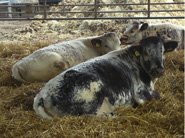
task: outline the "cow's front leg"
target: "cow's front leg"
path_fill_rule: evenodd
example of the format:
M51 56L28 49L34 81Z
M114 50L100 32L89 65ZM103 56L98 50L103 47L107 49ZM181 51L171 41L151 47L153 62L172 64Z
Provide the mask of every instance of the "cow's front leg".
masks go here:
M142 104L146 101L151 101L153 99L160 99L160 95L157 91L153 90L151 89L153 88L145 88L147 89L143 89L137 92L134 98L137 104Z
M114 107L109 103L108 98L104 98L103 102L97 114L99 116L103 116L101 115L106 116L114 116L113 110L114 112Z

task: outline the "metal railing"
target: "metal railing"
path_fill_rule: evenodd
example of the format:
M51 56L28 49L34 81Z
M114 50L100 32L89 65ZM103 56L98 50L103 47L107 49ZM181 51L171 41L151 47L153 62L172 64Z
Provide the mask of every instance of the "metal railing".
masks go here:
M22 11L16 12L12 10L10 10L7 12L0 12L0 15L4 14L10 15L11 13L11 19L10 16L6 18L1 18L0 16L0 20L4 20L2 21L9 20L55 20L85 20L104 19L184 19L184 16L165 16L167 17L162 16L151 16L151 13L160 13L157 15L160 15L161 12L169 13L170 12L180 12L184 13L184 9L180 9L160 10L151 10L151 7L154 5L183 5L185 4L184 2L174 3L151 3L150 0L146 3L116 3L108 4L98 3L98 0L94 0L94 3L92 4L76 4L50 5L46 5L46 0L44 0L44 4L42 5L29 4L25 5L0 5L0 10L2 7L11 8L23 8L23 7L27 9L30 8L35 9L31 11ZM52 12L48 11L49 7L51 7L52 6L62 7L75 6L91 6L95 9L92 11L68 11ZM147 6L147 10L136 10L108 11L100 11L99 12L98 7L102 6L100 7L107 6ZM99 14L104 13L108 13L106 14L113 13L137 13L145 13L146 15L147 16L139 17L129 17L131 16L125 17L100 17ZM76 14L79 13L88 13L94 15L90 17L81 17L61 18L59 17L60 18L53 17L55 18L48 17L48 15L53 14ZM27 16L27 17L22 16L23 17L16 17L13 15L18 14L21 16L21 15L31 14L31 17ZM35 18L34 16L39 14L44 16L41 18ZM38 11L34 10L37 8L42 8L42 11Z
M5 1L0 1L0 4L8 4L8 6L11 6L11 2L7 0L3 0ZM11 11L11 7L6 8L8 9L8 13L9 13L13 12ZM12 14L8 14L8 17L11 18L12 18Z

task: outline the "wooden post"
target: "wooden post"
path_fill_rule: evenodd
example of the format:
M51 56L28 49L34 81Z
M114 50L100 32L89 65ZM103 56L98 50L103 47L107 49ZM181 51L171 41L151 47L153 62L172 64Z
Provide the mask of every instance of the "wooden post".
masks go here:
M47 17L46 12L46 0L44 0L44 19L48 18Z
M11 14L8 14L9 18L12 18L12 14L11 13L12 11L11 7L8 7L8 12ZM8 5L9 6L11 6L11 2L9 0Z
M150 18L150 0L148 0L148 18Z
M95 0L94 5L95 14L95 18L97 18L97 0Z

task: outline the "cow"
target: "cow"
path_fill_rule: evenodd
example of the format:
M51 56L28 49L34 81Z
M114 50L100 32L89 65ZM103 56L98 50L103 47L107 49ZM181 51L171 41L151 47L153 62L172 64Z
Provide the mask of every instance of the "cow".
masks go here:
M110 32L104 34L100 36L96 36L84 38L82 38L58 43L58 44L51 45L35 51L35 52L19 61L13 66L12 71L12 76L16 79L20 81L27 82L46 82L52 78L56 76L67 69L73 66L90 59L91 58L103 55L113 50L116 50L120 48L120 44L121 44L119 36L114 32Z
M98 57L92 59L77 65L71 68L60 74L46 83L46 84L36 96L34 99L33 109L35 110L36 114L42 118L50 120L55 116L61 117L64 116L93 115L101 116L105 114L109 115L117 108L121 106L129 106L142 104L146 101L149 101L153 99L160 99L160 94L156 91L155 91L153 86L157 78L158 78L164 74L164 64L163 66L164 58L164 53L173 51L177 47L178 43L177 41L167 41L162 39L158 37L149 37L144 39L139 42L121 49L110 52L102 56Z
M124 33L123 32L124 43L129 44L139 41L144 38L151 36L157 36L162 38L165 39L179 41L178 47L177 50L184 49L184 40L185 26L182 26L170 23L161 23L151 24L143 22L133 22L133 23L129 25Z

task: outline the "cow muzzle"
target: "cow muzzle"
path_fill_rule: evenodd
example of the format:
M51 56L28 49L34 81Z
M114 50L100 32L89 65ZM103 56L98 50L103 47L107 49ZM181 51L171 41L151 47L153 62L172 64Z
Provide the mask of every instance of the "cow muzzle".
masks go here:
M158 78L162 76L163 74L164 76L165 69L163 68L157 68L153 69L153 71L151 73L152 76Z

